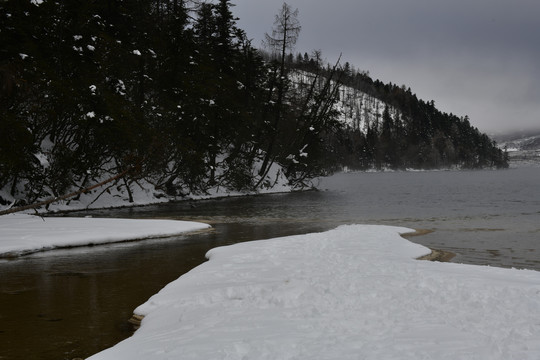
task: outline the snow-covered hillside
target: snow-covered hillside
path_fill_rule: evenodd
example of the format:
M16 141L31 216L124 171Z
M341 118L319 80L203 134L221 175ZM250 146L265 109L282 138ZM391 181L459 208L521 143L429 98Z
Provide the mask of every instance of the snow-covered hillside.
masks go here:
M344 85L340 85L338 100L334 108L340 112L339 121L345 124L352 129L359 130L365 133L368 127L377 122L381 125L384 109L388 106L389 114L393 120L399 119L399 110L394 107L389 105L383 101L371 95L349 86ZM292 75L293 81L297 87L305 87L313 81L314 74L304 71L295 71ZM318 86L322 87L325 79L320 77Z
M338 108L341 113L340 120L351 128L360 130L365 133L368 127L375 122L381 123L384 110L387 106L390 115L393 120L397 119L399 115L399 111L395 108L376 98L359 90L343 85L340 87L340 96L338 104Z
M496 138L501 149L507 149L509 156L511 165L516 167L519 166L540 166L540 132L533 132L531 133L501 135Z
M529 150L529 151L540 150L540 134L536 135L517 138L507 139L501 141L500 144L501 147L506 147L508 151L512 151Z

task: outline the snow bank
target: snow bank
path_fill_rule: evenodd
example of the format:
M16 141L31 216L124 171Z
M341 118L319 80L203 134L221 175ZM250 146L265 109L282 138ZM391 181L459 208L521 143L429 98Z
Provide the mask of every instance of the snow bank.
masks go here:
M328 232L238 244L214 249L207 254L210 260L171 283L137 309L136 313L145 316L140 329L130 338L107 350L93 356L90 360L162 359L396 359L540 359L540 272L515 270L413 260L430 250L405 240L398 235L411 230L404 228L354 225L341 227Z
M125 186L116 186L108 188L103 187L81 194L75 199L70 199L54 202L46 210L42 208L37 210L44 213L50 212L67 211L86 209L94 209L139 206L182 200L196 200L225 197L241 196L276 193L287 193L293 190L281 167L274 162L264 180L258 188L252 191L236 191L220 185L210 188L203 194L190 193L180 197L168 196L163 191L155 189L154 185L145 180L140 180L130 186L132 202ZM8 209L18 200L9 193L8 184L2 189L0 187L0 210ZM43 166L48 166L48 158L42 153L36 153L35 156ZM253 172L253 176L256 180L260 163L256 163Z
M25 214L0 215L0 257L12 256L63 247L108 243L154 237L161 237L175 235L180 233L208 228L209 225L195 222L164 220L138 220L116 219L80 218L42 218Z

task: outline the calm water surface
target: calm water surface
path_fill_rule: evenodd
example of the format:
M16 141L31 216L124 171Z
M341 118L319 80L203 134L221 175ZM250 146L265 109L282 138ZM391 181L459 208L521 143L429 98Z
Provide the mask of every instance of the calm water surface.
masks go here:
M213 247L244 241L326 230L342 224L361 223L394 225L435 230L431 234L413 239L424 246L457 252L456 262L540 270L540 168L521 168L501 171L419 172L338 174L319 183L320 191L170 204L138 208L89 212L78 215L143 218L152 217L204 221L213 224L213 231L158 240L55 251L28 256L13 260L0 260L0 359L70 359L88 356L112 345L130 335L132 329L126 322L135 307L144 302L161 288L203 261L205 252Z

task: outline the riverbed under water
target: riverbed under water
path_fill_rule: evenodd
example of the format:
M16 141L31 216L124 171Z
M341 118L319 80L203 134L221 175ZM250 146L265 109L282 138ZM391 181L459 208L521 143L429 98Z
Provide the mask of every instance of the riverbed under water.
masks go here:
M165 285L204 261L204 255L210 248L245 241L327 230L343 224L360 223L394 225L435 231L411 240L430 247L457 253L453 262L540 270L540 168L520 168L500 171L458 171L357 173L339 174L320 181L318 191L173 203L135 208L81 212L79 216L183 219L210 223L214 228L210 231L164 239L54 251L32 255L13 260L0 260L0 359L64 359L83 358L113 345L131 334L132 329L127 322L133 310Z

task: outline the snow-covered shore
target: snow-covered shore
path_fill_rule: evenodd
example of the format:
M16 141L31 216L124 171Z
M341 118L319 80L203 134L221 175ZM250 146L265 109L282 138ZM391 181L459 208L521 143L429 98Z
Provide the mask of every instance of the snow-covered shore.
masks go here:
M209 228L209 225L195 222L166 220L99 219L95 218L42 218L26 214L12 214L0 216L0 257L8 257L65 247L83 246L126 241L149 238L164 237Z
M203 193L187 193L180 196L171 196L166 194L161 190L157 190L153 184L143 180L131 185L129 193L125 186L117 186L109 188L100 187L83 193L74 198L54 202L48 205L47 208L41 207L36 209L39 213L64 212L92 209L98 209L142 206L173 201L184 201L231 197L290 192L294 190L285 176L281 167L274 163L271 167L262 184L256 189L249 191L235 191L224 186L216 185L208 189ZM11 195L7 185L0 189L0 211L16 207L17 200L22 200ZM48 200L43 197L40 201ZM79 189L71 189L74 191Z
M136 314L145 316L140 329L130 338L90 358L94 360L151 359L451 359L540 359L540 272L414 260L430 250L400 237L411 229L384 226L350 225L326 232L244 243L213 249L207 255L210 260L171 283L135 310Z

